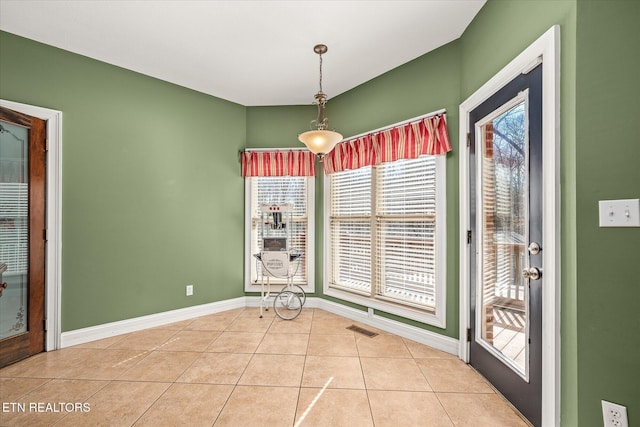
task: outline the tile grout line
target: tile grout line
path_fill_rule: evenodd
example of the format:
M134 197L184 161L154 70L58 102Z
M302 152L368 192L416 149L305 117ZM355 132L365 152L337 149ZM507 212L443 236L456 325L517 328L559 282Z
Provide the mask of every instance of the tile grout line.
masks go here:
M438 403L445 413L450 422L452 427L456 425L455 424L449 413L445 407L433 386L430 382L426 374L417 362L415 357L409 348L408 349L412 357L412 359L420 371L423 377L429 386L429 387L436 398ZM402 339L406 346L405 338Z
M32 389L31 389L16 397L15 398L16 401L23 398L29 394L43 387L43 386L56 379L57 378L39 378L19 377L1 377L0 379L20 379L24 378L31 379L44 379L48 380L39 385Z
M264 341L268 328L267 328L262 337L260 341L256 346L252 353L247 364L242 371L235 382L231 391L225 400L224 404L221 407L211 426L212 427L217 423L224 410L238 386L240 380L246 371L249 365L253 359L261 343ZM237 320L238 320L241 314L246 311L246 307L238 313L238 314L225 328L224 332L233 332L231 331L227 331L228 327L232 324ZM224 354L229 354L228 352L224 352ZM271 327L271 324L268 326Z
M300 384L298 388L298 394L296 404L294 409L293 424L294 427L298 427L303 420L304 419L300 419L300 421L296 421L298 413L298 408L300 404L300 400L302 392L302 387L307 361L309 349L311 338L311 331L313 326L313 322L315 315L315 308L312 311L308 336L306 349L305 351L303 367L300 379Z
M187 384L185 383L178 383L177 380L205 353L207 348L217 340L221 334L217 334L219 335L211 341L204 350L198 351L199 356L193 359L190 364L181 371L172 382L168 382L169 386L161 393L131 425L133 426L145 416L149 411L168 391L174 384ZM175 336L184 331L191 331L183 328L174 331L176 332L166 341L162 344L142 353L151 353L179 339L180 338ZM134 382L168 383L164 381L146 381L136 380ZM192 322L190 322L185 326L189 326ZM125 375L128 370L121 374ZM119 380L122 381L129 381L127 380ZM128 369L133 369L133 365L132 367ZM112 381L118 381L117 379Z
M107 380L103 386L98 388L96 391L84 399L82 403L88 403L89 399L90 399L101 391L113 382L113 380ZM65 418L71 414L71 412L69 412L62 417L58 420L53 423L52 426L54 426L57 424L61 423ZM97 380L87 380L90 381L99 381Z
M321 389L319 385L316 387L303 387L305 373L310 356L309 354L314 321L318 321L321 325L323 321L322 317L317 317L315 309L311 311L311 320L304 319L305 322L310 321L309 330L307 333L301 333L298 327L305 324L283 327L284 331L280 330L281 323L276 323L277 318L275 316L270 319L265 319L268 323L263 331L261 327L261 336L256 335L255 338L260 338L256 345L251 351L246 353L250 356L247 363L239 374L233 384L224 384L217 382L197 382L179 383L178 379L198 361L204 356L208 354L220 354L231 355L235 353L232 348L223 352L213 352L207 351L224 333L239 332L245 331L230 331L229 328L236 329L232 325L237 321L241 321L237 326L241 326L246 318L248 323L252 321L250 317L242 318L249 315L254 312L246 308L242 308L235 316L224 317L224 323L217 324L215 321L207 325L210 327L216 324L220 326L224 325L220 332L214 331L218 334L207 343L203 349L194 350L169 350L163 349L169 344L180 339L179 335L183 332L188 331L197 331L186 329L189 325L184 325L179 329L172 329L173 334L166 333L168 336L164 342L137 355L114 365L108 363L104 366L107 368L119 367L132 360L139 358L133 365L104 379L98 378L77 378L76 374L73 378L59 376L75 372L81 376L85 371L65 369L57 373L53 373L54 377L37 377L45 382L27 391L20 394L19 398L21 399L49 385L54 381L73 381L102 382L97 389L81 401L87 402L111 385L123 382L148 383L162 383L167 384L166 388L151 402L131 424L132 426L140 422L161 399L166 396L170 388L177 384L199 384L227 386L230 391L222 404L222 396L220 396L220 405L216 414L210 413L212 421L212 426L220 422L222 414L229 404L234 393L242 387L239 383L251 363L259 355L258 348L267 342L268 334L279 334L291 337L298 334L303 334L307 336L307 340L304 355L301 375L297 385L288 386L290 389L297 388L297 399L294 405L288 406L293 408L293 427L297 427L303 424L304 418L297 420L298 412L303 410L301 398L302 396L302 389L307 389L320 391L313 403L319 400L324 390L333 390L329 380ZM121 378L137 366L150 355L154 353L158 353L181 352L179 351L191 352L197 355L194 359L187 363L184 368L180 370L172 381L150 380L129 380ZM438 403L452 426L454 425L452 416L455 416L455 411L451 413L445 408L442 397L445 401L448 399L447 395L466 394L479 396L496 394L495 389L490 392L464 392L460 391L440 392L435 391L428 378L427 371L422 369L418 362L422 360L434 359L443 360L448 358L442 357L415 357L420 355L429 356L429 353L421 353L419 348L415 347L416 353L412 352L407 339L401 337L404 348L408 351L409 357L397 357L400 359L411 359L413 363L420 370L420 374L424 379L435 396ZM373 410L373 402L371 401L370 390L376 392L376 389L371 389L367 383L362 362L369 358L386 358L387 356L374 354L373 356L366 356L368 347L366 346L360 348L358 338L354 332L348 335L353 339L363 382L369 408L369 413L372 421L372 425L376 426ZM68 367L82 359L83 353L69 353L73 357L68 361L63 358L53 358L54 367L59 365L63 367ZM113 345L117 345L117 341L109 346L101 348L93 348L87 349L92 351L101 352L106 350L106 360L118 358L108 354L113 351L123 351L127 349L117 349L109 348ZM285 345L285 351L274 353L263 353L275 356L299 354L286 352L289 350L298 348L297 345L289 347ZM420 390L403 390L400 385L397 390L390 390L389 387L379 389L386 391L399 391L420 393ZM64 424L63 420L70 414L64 414L61 418L51 423L51 425ZM1 377L3 379L36 379L36 377ZM263 387L287 387L287 386L275 385L273 381L261 386ZM86 371L87 375L97 374L103 371L95 372L92 368L90 371ZM361 390L349 387L345 388L340 387L339 390ZM272 350L278 351L281 347L270 345ZM244 336L237 337L241 342L245 341ZM330 333L328 334L320 333L316 335L336 335ZM328 357L347 357L345 356L333 355ZM206 321L204 321L200 324L207 326ZM135 351L128 350L131 352L124 355L127 356ZM261 322L255 325L265 325ZM42 371L39 373L46 372L51 372L48 367L49 371ZM199 332L206 332L203 330L196 330ZM285 343L289 341L285 336ZM140 405L141 409L146 406ZM244 327L254 325L253 323ZM132 343L137 343L134 339ZM364 351L365 355L360 354ZM293 398L293 389L291 392ZM70 421L74 420L73 416ZM29 373L33 373L30 369Z
M190 367L191 367L197 358L195 358L179 375L171 382L170 382L168 387L154 400L131 425L132 427L146 415L149 411L167 392L176 382L175 381ZM150 354L154 351L161 348L166 345L180 338L173 338L185 329L183 328L178 330L166 341L162 344L158 346L154 347L147 352ZM127 373L127 369L121 376ZM141 382L140 380L135 382ZM132 366L130 369L134 368Z
M232 388L224 403L221 407L212 424L211 423L211 427L215 426L216 423L219 419L230 399L237 387L237 384L244 372L244 370L239 376ZM223 332L227 332L228 327L232 324L237 320L241 313L245 311L244 309L238 313L225 327ZM249 360L249 364L253 356L253 355ZM228 352L224 352L225 355ZM217 337L215 341L213 342L217 341ZM246 365L245 368L246 371Z
M369 387L367 384L367 380L365 375L363 366L362 361L362 357L363 357L360 353L360 348L358 345L358 340L356 336L355 331L352 336L353 336L355 343L358 356L358 361L359 363L364 385L364 389L367 399L367 404L369 409L369 413L371 418L372 425L375 426L375 420L371 403L371 398L369 394Z

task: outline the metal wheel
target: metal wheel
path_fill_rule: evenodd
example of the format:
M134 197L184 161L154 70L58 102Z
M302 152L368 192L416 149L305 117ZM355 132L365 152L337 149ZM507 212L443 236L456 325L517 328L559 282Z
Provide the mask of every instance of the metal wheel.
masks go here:
M303 307L306 301L306 295L303 289L298 285L286 285L281 291L281 292L288 291L294 292L300 299L302 305Z
M277 315L284 320L294 320L300 313L302 308L302 304L300 299L296 293L289 291L284 291L275 296L274 303L274 309Z

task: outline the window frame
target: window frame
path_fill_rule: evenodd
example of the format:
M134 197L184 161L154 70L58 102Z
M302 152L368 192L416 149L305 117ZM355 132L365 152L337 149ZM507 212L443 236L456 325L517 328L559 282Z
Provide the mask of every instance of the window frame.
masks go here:
M307 223L305 257L307 264L307 282L303 284L298 282L297 284L307 293L315 293L315 185L316 181L314 176L284 176L279 178L303 178L307 179ZM261 292L261 282L259 279L255 284L251 280L251 273L252 265L256 260L252 251L252 214L251 209L252 203L252 179L271 178L273 177L255 177L245 177L245 196L244 219L245 224L244 249L244 292ZM283 286L287 283L271 279L274 292L279 286Z
M446 256L447 250L446 243L446 205L447 201L446 192L446 155L435 155L436 169L436 211L435 250L436 297L435 308L431 310L424 308L416 308L415 306L389 300L375 294L375 284L371 286L371 292L369 296L335 288L330 286L331 256L330 250L331 246L330 220L331 202L331 175L324 175L323 184L324 217L323 222L324 231L323 244L323 254L325 261L323 267L323 294L329 296L367 307L369 309L377 310L441 328L446 328ZM375 164L371 169L371 174L375 176ZM376 181L372 178L372 185ZM371 216L376 217L373 211ZM376 221L372 218L372 224ZM372 270L376 267L372 266Z

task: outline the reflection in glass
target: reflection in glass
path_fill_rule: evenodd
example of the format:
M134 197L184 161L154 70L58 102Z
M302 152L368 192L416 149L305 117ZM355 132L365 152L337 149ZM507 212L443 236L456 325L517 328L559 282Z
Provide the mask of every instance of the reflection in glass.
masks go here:
M482 226L482 282L481 339L499 352L508 363L524 375L526 369L527 291L521 273L525 265L528 217L528 176L525 102L523 101L482 126L482 177L482 212L481 216Z
M0 120L0 264L4 265L6 269L2 274L2 282L6 283L7 287L2 289L2 293L0 297L0 340L26 332L27 328L28 286L28 129Z

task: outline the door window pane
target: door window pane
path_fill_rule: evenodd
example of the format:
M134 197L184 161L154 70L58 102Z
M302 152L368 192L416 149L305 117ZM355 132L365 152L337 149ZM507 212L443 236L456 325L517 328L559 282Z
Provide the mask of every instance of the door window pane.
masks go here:
M526 372L527 296L526 283L521 273L526 265L526 243L528 239L528 185L526 101L521 102L495 117L481 126L482 158L481 170L482 212L481 290L481 306L479 310L482 342L494 348L509 365L513 366L522 374Z
M4 283L0 300L0 339L11 337L27 331L28 287L28 175L28 129L0 120L0 271L3 270L0 285Z

